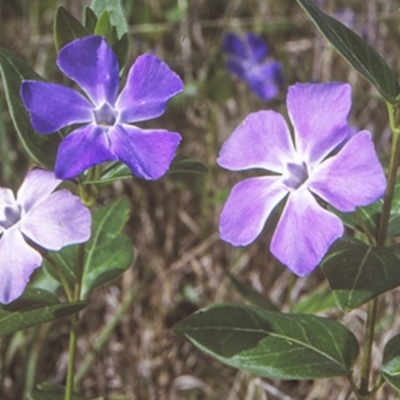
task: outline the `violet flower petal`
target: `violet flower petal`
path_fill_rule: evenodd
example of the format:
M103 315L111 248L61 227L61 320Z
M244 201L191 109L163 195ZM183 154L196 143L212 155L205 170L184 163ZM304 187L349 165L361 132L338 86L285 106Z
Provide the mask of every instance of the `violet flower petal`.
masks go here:
M32 126L37 132L45 134L52 133L66 126L77 123L85 123L90 122L93 118L92 111L93 107L88 100L79 93L72 89L61 85L44 82L27 80L22 82L21 87L21 96L24 104L30 115Z
M288 191L282 184L280 177L259 177L247 179L236 184L232 190L220 216L220 238L235 246L246 245L254 241L263 229L265 223L272 211L288 192Z
M90 236L90 232L91 216L89 210L84 206L79 198L73 195L68 190L60 190L52 194L28 212L20 222L20 226L21 232L34 242L39 245L49 250L58 251L64 246L87 241Z
M35 269L41 265L42 259L40 254L26 243L20 231L15 228L11 228L3 233L0 242L0 272L1 276L0 283L0 303L7 304L19 297L23 292L29 280L30 276Z
M99 164L105 161L110 161L117 160L116 155L111 151L108 137L105 130L107 128L90 124L77 129L64 138L59 147L55 168L55 176L64 180L72 178L78 175L88 168Z
M29 211L35 205L48 197L62 181L56 178L53 172L40 169L34 169L29 171L25 179L17 193L17 200L25 212Z
M248 56L255 64L263 62L267 58L268 54L267 46L262 38L256 34L248 33L245 37L245 41L247 45Z
M120 112L119 122L126 123L136 122L155 118L164 113L167 107L167 101L178 93L184 89L183 83L179 76L170 69L168 65L155 56L146 54L139 57L130 69L126 85L116 101L116 107Z
M103 37L99 36L89 36L81 39L77 39L71 42L61 49L58 56L57 63L59 67L67 76L73 80L82 88L97 107L106 102L113 106L117 95L119 84L119 68L117 59L114 53Z
M324 84L296 84L288 88L287 103L289 114L295 129L295 141L297 150L306 157L305 161L311 166L313 166L321 161L338 145L346 138L348 131L348 125L347 118L351 105L351 88L349 84L335 82Z
M229 72L230 72L238 78L244 80L248 79L247 78L248 71L244 62L240 59L232 57L232 58L227 61L226 66Z
M288 162L295 162L296 156L290 133L285 120L281 115L273 111L268 110L251 113L236 129L222 147L217 163L221 166L234 171L255 168L262 168L274 172L283 173Z
M246 72L246 79L248 82L252 91L258 95L261 98L265 100L270 100L275 97L279 92L279 84L282 80L282 67L280 62L267 62L267 63L259 65L254 66L251 70Z
M4 188L0 188L0 234L4 232L9 226L9 216L10 210L18 210L18 204L16 201L14 194L11 189Z
M341 221L338 217L319 206L316 200L310 192L306 189L299 189L290 194L286 205L271 242L270 248L273 255L295 273L299 276L304 276L313 270L322 259L332 243L343 234L344 229Z
M337 155L326 160L315 168L309 180L309 189L339 210L345 212L350 212L355 210L356 206L362 206L370 204L384 196L386 185L386 180L380 163L377 157L369 131L361 131L352 137L344 146Z
M109 132L112 150L122 162L126 164L136 176L149 180L154 180L159 178L166 173L175 154L176 149L182 137L177 133L164 130L142 130L137 127L123 124L113 127Z
M247 54L246 53L246 48L244 42L236 35L232 33L229 33L225 35L224 40L222 46L223 51L228 55L236 57L242 59L246 58Z

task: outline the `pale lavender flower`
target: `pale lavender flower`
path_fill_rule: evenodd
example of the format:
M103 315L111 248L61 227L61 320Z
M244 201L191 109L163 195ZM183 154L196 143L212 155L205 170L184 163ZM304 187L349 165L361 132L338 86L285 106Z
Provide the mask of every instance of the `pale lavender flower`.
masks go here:
M313 270L321 260L332 243L343 234L343 224L338 217L321 206L321 200L344 212L353 212L356 207L371 204L383 196L387 183L368 131L363 130L350 138L347 118L351 105L351 88L348 84L330 83L326 84L297 84L289 88L287 99L288 112L294 128L294 144L284 117L273 111L262 111L250 114L225 143L217 161L222 167L235 171L257 168L271 171L274 175L246 179L234 187L223 209L220 219L220 235L222 239L236 246L249 244L256 239L274 208L287 196L287 201L271 242L271 252L297 275L302 276Z
M230 72L240 79L246 81L249 85L252 91L262 99L269 100L275 97L279 91L279 87L282 82L282 66L280 62L270 60L268 57L268 49L262 38L257 35L250 33L241 38L229 32L224 38L223 47L224 52L228 55L227 67Z
M32 125L37 132L47 134L73 124L83 124L64 138L59 147L55 168L55 173L58 178L67 179L78 175L88 168L106 161L120 160L127 165L135 175L147 179L156 179L162 176L168 169L181 139L178 133L157 129L145 130L130 124L155 118L164 113L169 99L184 89L181 79L163 62L153 55L147 54L139 56L129 72L126 85L118 96L119 71L117 58L105 39L99 36L89 36L69 43L59 53L57 63L62 72L77 83L87 95L88 99L73 89L56 84L36 81L23 81L21 87L21 95L25 106L30 114Z
M54 173L40 169L36 169L29 172L18 192L16 198L10 189L0 188L0 303L6 304L18 298L23 292L33 271L42 264L42 255L28 243L32 242L43 249L57 251L65 246L87 241L90 236L91 216L89 211L78 198L66 190L54 191L61 181L55 178Z

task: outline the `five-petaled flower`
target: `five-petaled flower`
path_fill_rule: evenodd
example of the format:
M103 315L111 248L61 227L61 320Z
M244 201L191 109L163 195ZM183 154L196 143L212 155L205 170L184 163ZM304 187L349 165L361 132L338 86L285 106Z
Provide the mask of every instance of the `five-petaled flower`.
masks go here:
M362 131L350 136L347 118L351 105L351 85L339 83L323 84L297 84L289 88L287 99L288 112L294 128L294 144L289 129L283 117L274 111L262 111L250 114L225 143L218 159L219 165L233 171L259 168L270 171L273 175L250 178L238 183L233 189L220 215L220 235L222 239L236 246L250 244L259 235L267 219L275 207L286 197L288 197L271 242L271 252L297 275L302 276L313 270L321 260L332 243L343 234L343 224L338 217L321 206L321 201L326 202L342 212L353 212L356 207L371 204L383 196L387 183L368 131Z
M90 238L91 215L89 211L82 203L79 198L73 195L67 190L54 191L61 181L55 178L54 173L44 170L36 169L30 171L18 192L16 199L10 189L0 188L0 303L6 304L14 300L21 295L25 288L33 271L42 264L42 255L30 245L29 241L44 249L56 251L67 245L85 242Z
M268 57L268 50L263 40L257 35L250 33L246 34L243 39L229 32L225 37L223 44L223 50L228 55L227 68L234 75L248 83L252 91L262 99L269 100L275 97L279 91L279 86L283 80L282 75L282 66L280 62L270 60Z
M126 85L118 96L119 68L116 56L103 37L97 36L90 36L73 41L62 48L58 56L57 63L62 72L77 83L87 95L89 99L72 89L58 84L36 81L23 81L21 87L21 95L25 106L30 114L32 125L37 132L46 134L55 132L64 127L74 124L83 124L64 138L59 147L55 168L55 175L61 179L68 179L78 175L87 169L106 161L120 160L127 165L136 176L148 179L159 179L168 169L181 139L178 133L155 129L145 130L131 124L160 116L166 109L168 100L184 89L181 79L163 62L153 55L147 54L139 56L129 72Z

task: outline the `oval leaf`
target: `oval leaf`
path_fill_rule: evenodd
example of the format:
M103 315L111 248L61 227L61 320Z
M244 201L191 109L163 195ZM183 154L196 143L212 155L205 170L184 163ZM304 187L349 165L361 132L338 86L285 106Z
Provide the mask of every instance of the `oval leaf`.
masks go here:
M400 273L398 252L390 248L370 246L354 238L343 238L335 242L331 247L328 254L322 261L321 266L333 291L336 301L341 310L346 312L359 307L363 304L379 295L400 285Z
M37 74L23 61L7 50L0 48L0 73L2 75L6 98L13 123L19 138L23 146L35 162L52 170L55 162L58 147L62 138L59 134L47 135L41 135L35 132L31 125L29 115L24 106L20 97L20 88L22 80L26 79L39 80L44 80Z
M400 335L397 335L392 338L388 342L385 347L383 355L382 368L382 374L385 379L391 386L400 391Z
M57 52L63 47L70 42L76 39L84 37L90 35L90 32L72 15L63 7L59 6L56 12L54 19L54 34L55 44Z
M17 331L72 315L80 311L87 306L87 302L65 303L60 303L51 293L37 289L28 289L19 299L7 305L0 305L0 337L8 335Z
M201 310L184 319L174 327L174 331L179 335L207 354L229 365L266 377L276 379L309 379L347 375L350 371L358 353L358 342L352 333L340 323L324 318L309 315L291 314L284 314L266 311L241 304L219 304Z
M384 98L391 103L396 103L396 98L399 93L399 86L394 74L383 58L364 40L354 32L336 19L324 13L309 0L297 0L298 2L324 36L350 65L362 76L373 85L374 85Z
M86 6L85 5L84 14L84 25L87 30L92 34L93 34L98 20L96 15L92 9L90 7Z

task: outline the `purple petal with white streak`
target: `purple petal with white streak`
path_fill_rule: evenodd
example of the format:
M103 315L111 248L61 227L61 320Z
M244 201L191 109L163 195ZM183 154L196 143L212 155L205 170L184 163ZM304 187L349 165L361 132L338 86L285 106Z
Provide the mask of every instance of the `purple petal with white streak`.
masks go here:
M29 211L33 206L45 199L49 196L62 181L56 178L53 172L40 169L34 169L29 171L17 194L17 200L25 212Z
M68 190L61 190L54 193L30 210L20 222L20 230L35 243L46 249L56 251L67 245L85 242L89 239L90 235L91 216L89 210L84 206L79 198L73 195Z
M222 147L217 161L220 166L234 171L255 168L262 168L274 172L283 173L288 162L295 162L296 156L289 129L283 117L279 114L273 111L260 111L249 115L236 129Z
M176 148L177 148L182 137L177 133L171 132L164 130L142 130L137 127L128 125L119 125L112 128L109 132L112 150L122 162L126 164L136 176L149 180L154 180L159 178L167 172L175 155Z
M37 132L45 134L52 133L66 126L77 123L85 123L90 122L93 118L93 105L84 97L79 93L72 89L61 85L51 83L36 81L23 81L21 85L21 95L23 102L29 113L33 127Z
M170 69L168 65L155 56L146 54L139 57L130 69L126 85L116 101L116 108L121 112L119 121L123 123L128 123L152 119L157 117L164 113L166 109L168 100L182 91L184 87L182 81L177 74Z
M117 159L116 155L110 150L109 140L104 127L98 126L91 124L77 129L63 139L59 147L55 168L55 176L63 180L72 178L78 175L90 167L100 164L105 161L112 161Z
M261 177L247 179L235 185L224 207L220 216L220 238L230 243L235 246L243 246L253 242L263 229L265 223L272 211L288 192L282 183L280 177Z
M315 168L308 182L309 189L339 210L345 212L350 212L355 210L356 206L364 206L372 203L383 197L386 187L386 179L381 165L377 157L369 131L361 131L352 137L345 145L338 154L326 160Z
M119 68L117 58L105 39L100 36L89 36L84 38L74 40L61 49L58 56L57 63L59 67L66 75L77 83L87 94L94 104L98 107L107 102L112 106L115 101L119 86Z
M4 232L0 239L0 272L1 276L0 283L0 303L7 304L19 297L23 292L33 271L42 264L42 258L40 254L26 243L20 231L15 227Z
M275 97L279 92L279 85L282 81L282 67L280 62L270 62L263 64L259 65L252 68L246 73L246 78L253 92L255 93L261 98L265 100L269 100Z
M297 275L303 276L311 272L320 262L332 243L343 234L343 226L341 221L338 217L319 206L316 200L310 192L306 189L301 189L291 193L288 200L271 242L270 248L273 255Z
M348 84L334 82L326 84L296 84L290 87L287 96L287 103L289 114L295 130L295 141L297 150L305 156L305 161L311 166L318 164L337 146L345 139L348 133L348 123L347 118L351 105L351 86Z

